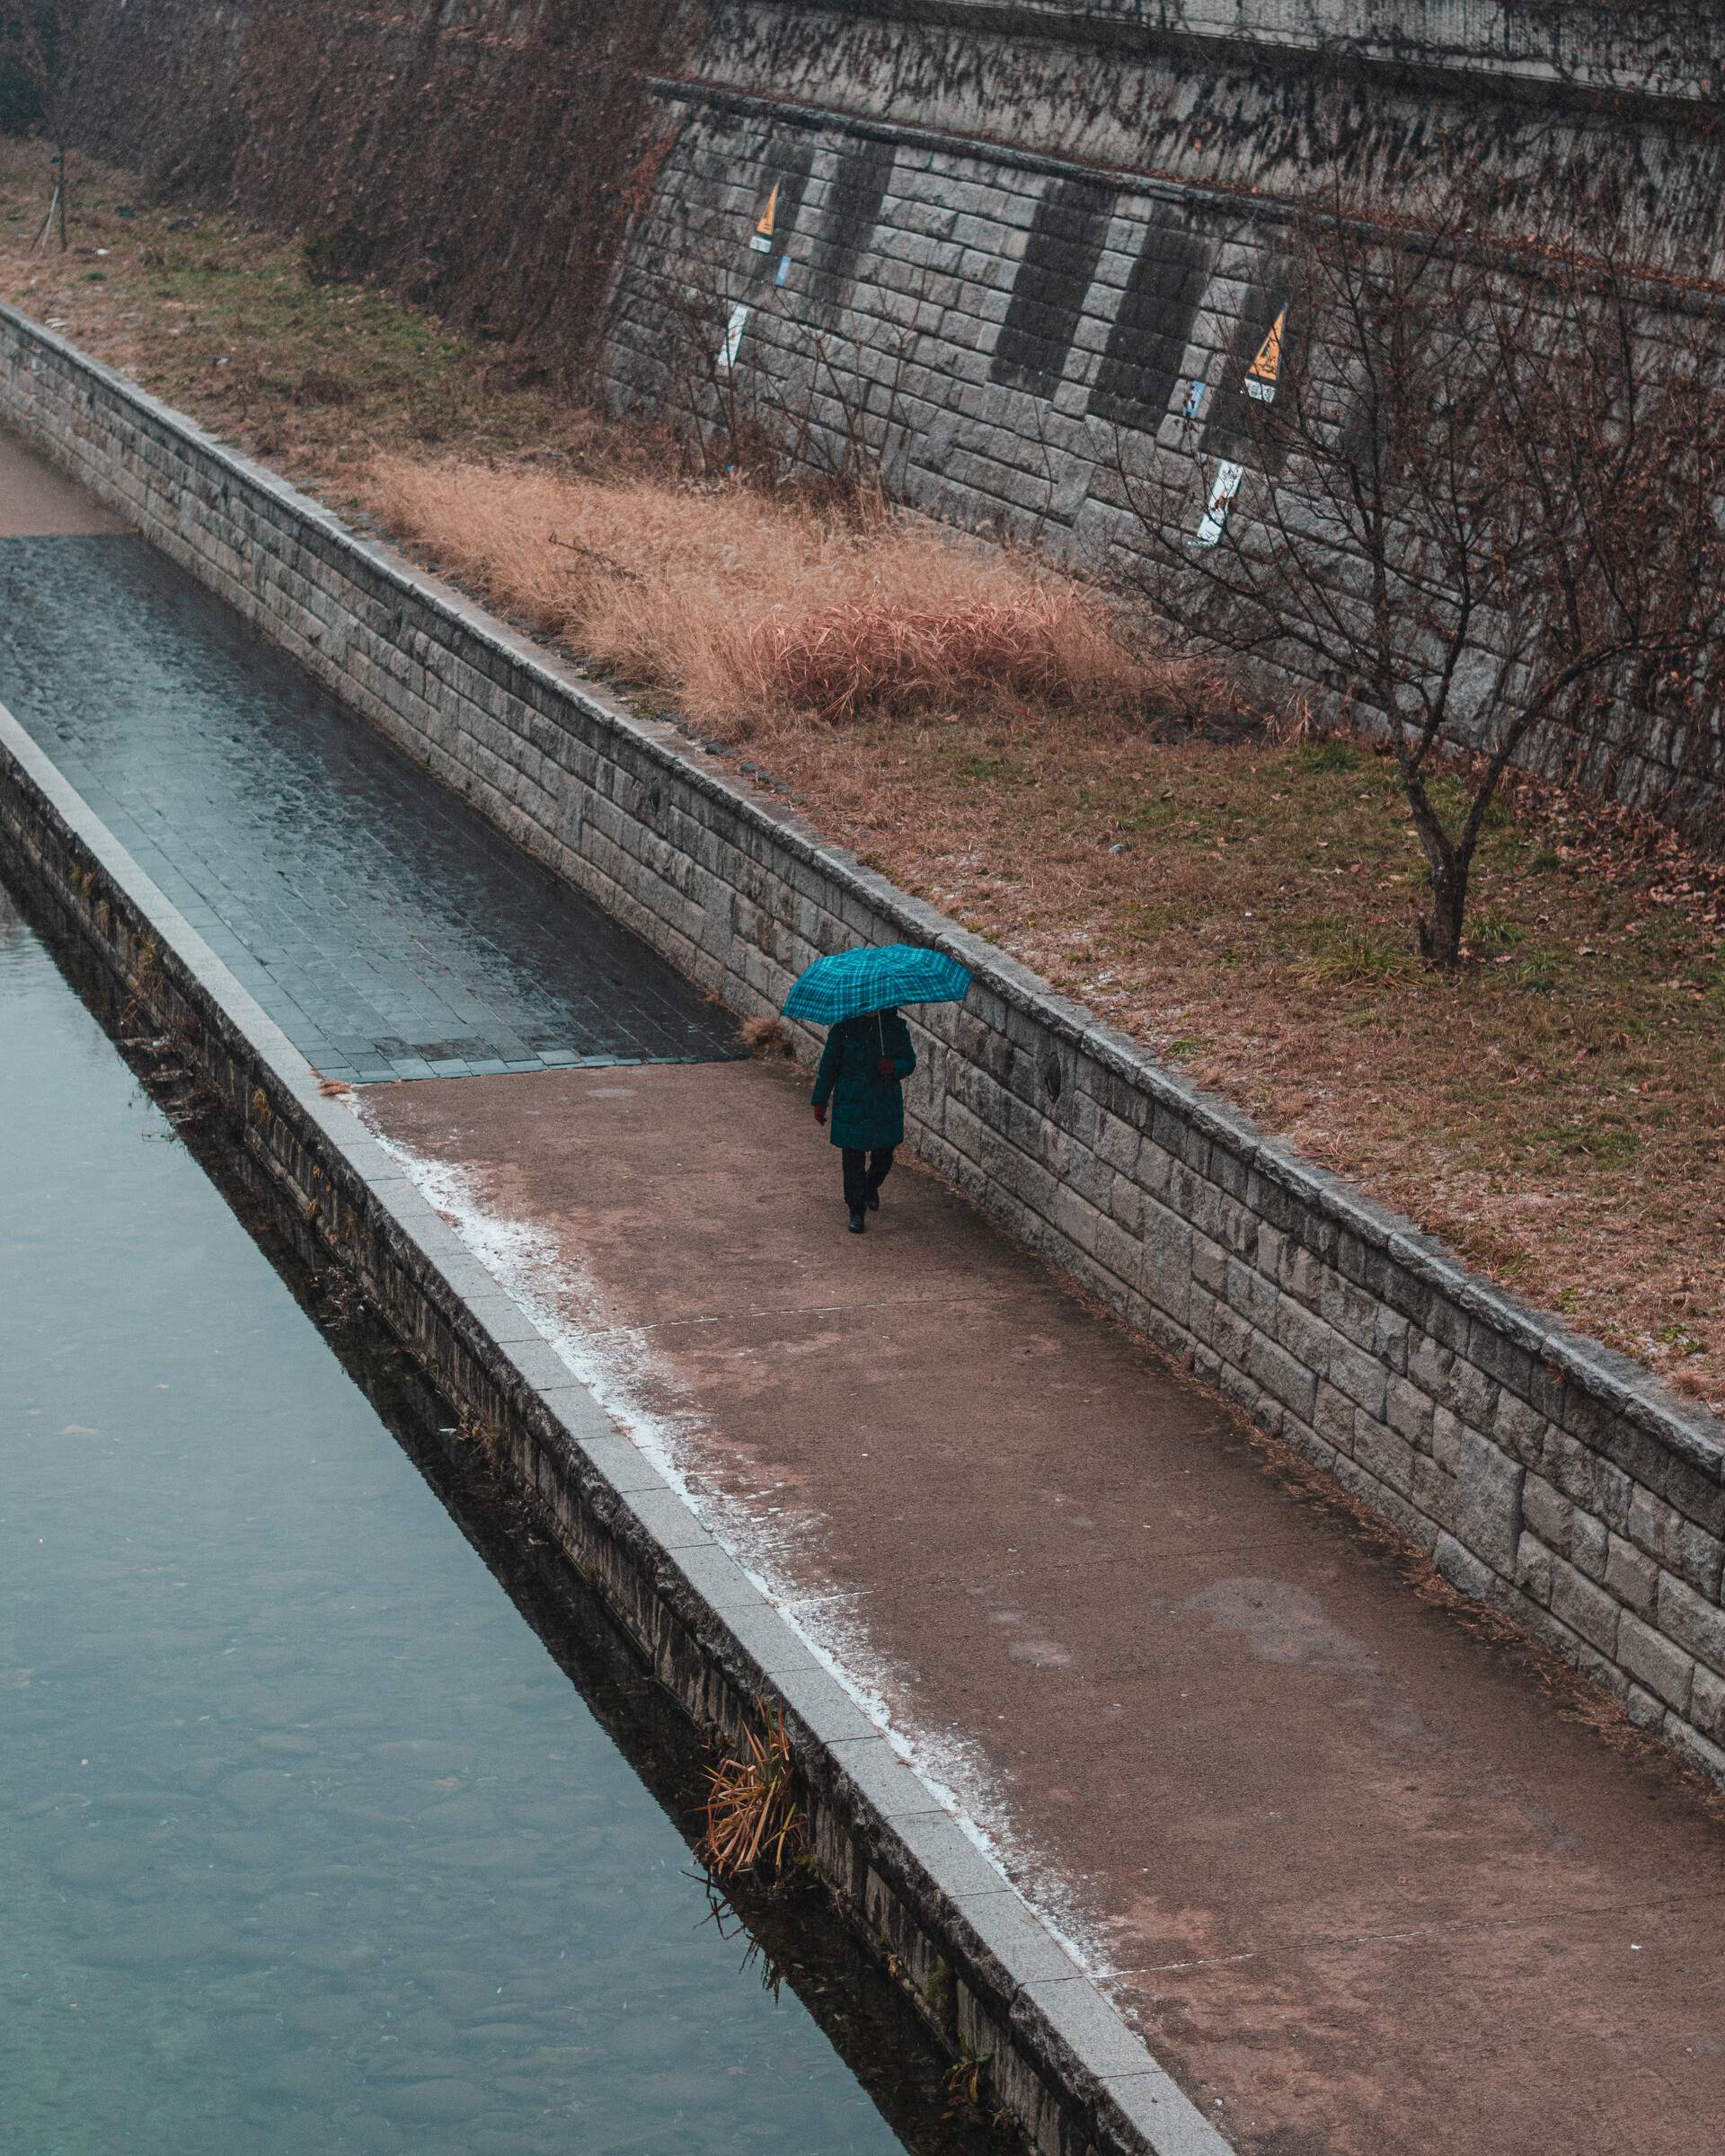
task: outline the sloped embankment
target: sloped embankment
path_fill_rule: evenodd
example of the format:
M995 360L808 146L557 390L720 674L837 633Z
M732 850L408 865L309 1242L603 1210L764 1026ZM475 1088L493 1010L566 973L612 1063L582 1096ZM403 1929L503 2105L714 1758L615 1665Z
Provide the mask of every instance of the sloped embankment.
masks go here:
M313 236L329 274L376 277L461 330L569 352L584 343L621 231L650 189L664 147L662 118L650 117L641 84L643 65L669 57L665 0L539 0L526 7L410 0L396 7L243 0L238 7L188 9L165 0L92 8L76 66L77 146L234 211Z

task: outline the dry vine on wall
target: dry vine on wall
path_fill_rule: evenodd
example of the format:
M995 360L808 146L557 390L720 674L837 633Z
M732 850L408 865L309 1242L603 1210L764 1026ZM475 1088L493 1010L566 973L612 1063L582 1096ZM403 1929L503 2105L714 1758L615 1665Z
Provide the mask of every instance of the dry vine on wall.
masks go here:
M523 10L483 0L452 8L420 0L404 10L256 0L238 13L188 15L168 0L93 0L74 57L72 93L79 146L276 228L300 231L330 276L371 278L437 314L452 329L530 349L539 365L575 374L596 328L615 254L663 158L665 126L641 89L643 73L671 60L692 24L669 29L670 0L541 0Z

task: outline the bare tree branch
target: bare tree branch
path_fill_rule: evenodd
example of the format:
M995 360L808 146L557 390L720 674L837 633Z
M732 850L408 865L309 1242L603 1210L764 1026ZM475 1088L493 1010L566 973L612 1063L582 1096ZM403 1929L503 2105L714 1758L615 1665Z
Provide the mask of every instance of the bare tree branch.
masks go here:
M1365 708L1389 735L1433 883L1421 947L1440 966L1458 961L1473 858L1493 797L1509 764L1529 748L1591 779L1718 730L1725 628L1725 407L1718 334L1701 312L1655 308L1618 228L1586 202L1548 201L1545 226L1513 254L1474 238L1485 217L1459 190L1429 203L1421 219L1388 224L1363 216L1338 178L1304 209L1284 244L1287 305L1273 335L1234 384L1243 440L1230 462L1154 455L1137 470L1119 448L1115 468L1141 544L1131 572L1158 614L1211 651L1269 661L1284 674L1317 679L1340 711ZM1483 750L1464 810L1446 810L1433 783L1462 744Z

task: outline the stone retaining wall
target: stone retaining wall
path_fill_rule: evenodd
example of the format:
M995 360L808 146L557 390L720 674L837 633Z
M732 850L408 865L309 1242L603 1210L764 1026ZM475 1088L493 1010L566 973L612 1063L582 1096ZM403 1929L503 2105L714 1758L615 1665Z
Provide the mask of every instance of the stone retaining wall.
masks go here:
M1248 365L1286 294L1278 251L1290 214L1324 183L1339 154L1384 207L1414 215L1446 160L1504 190L1514 235L1535 174L1568 171L1577 194L1610 184L1643 200L1645 256L1702 270L1725 249L1725 150L1704 34L1584 7L1531 9L1445 0L1429 5L1251 4L1183 7L1136 0L1062 14L1004 1L841 11L799 0L703 0L676 45L682 64L652 78L667 152L620 256L604 339L604 376L617 401L717 418L717 353L740 311L725 402L792 415L842 439L855 411L911 499L969 524L999 518L1064 541L1087 562L1129 561L1142 545L1119 474L1243 454L1224 379Z
M1429 1551L1446 1576L1563 1653L1699 1766L1725 1782L1725 1429L1619 1356L1470 1276L1446 1250L1199 1093L997 951L819 840L772 797L750 793L670 726L645 724L492 620L13 312L0 307L0 412L303 663L310 672L743 1016L778 1009L793 977L818 953L858 942L914 940L952 950L977 976L968 1004L925 1013L908 1119L921 1154L1021 1235Z
M1289 298L1289 223L1341 155L1374 199L1417 216L1444 159L1502 190L1516 235L1535 174L1564 171L1575 193L1623 188L1644 207L1636 243L1646 260L1718 273L1725 244L1725 148L1701 42L1652 11L1505 8L1474 0L1372 7L1344 0L1257 0L1226 8L1128 1L1066 16L1003 0L840 13L799 0L712 0L684 26L679 70L652 77L665 152L617 262L603 330L601 375L614 403L717 429L755 420L814 464L876 460L905 499L965 526L1012 533L1130 581L1146 558L1146 504L1199 522L1223 460L1256 468L1264 452L1239 384ZM1725 782L1725 738L1716 721L1692 738L1624 725L1600 764L1615 791L1710 844ZM1651 304L1683 311L1715 304L1702 287L1650 280ZM1575 743L1543 730L1520 760L1560 770ZM1347 685L1322 672L1306 685L1334 696Z
M1138 507L1175 481L1194 533L1223 466L1262 462L1239 382L1287 297L1284 258L1289 214L1340 168L1387 214L1427 215L1426 187L1446 169L1471 176L1517 240L1539 176L1561 172L1573 196L1624 200L1641 258L1685 273L1658 287L1663 305L1712 307L1725 275L1725 97L1716 10L1662 0L409 0L385 10L368 0L86 0L71 124L81 146L282 230L321 234L329 267L388 286L456 326L529 343L552 368L597 374L613 401L714 431L756 418L811 464L877 455L907 499L969 526L1012 529L1131 579L1146 550ZM1720 831L1725 731L1646 733L1626 715L1590 762L1617 792L1710 844ZM1543 729L1521 760L1561 770L1575 742ZM1301 685L1327 700L1349 687L1327 668Z

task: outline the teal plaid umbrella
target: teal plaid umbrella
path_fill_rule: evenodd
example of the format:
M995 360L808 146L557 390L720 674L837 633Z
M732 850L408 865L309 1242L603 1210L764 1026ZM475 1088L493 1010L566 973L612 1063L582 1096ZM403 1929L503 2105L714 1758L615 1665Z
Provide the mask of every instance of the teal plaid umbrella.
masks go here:
M795 983L783 1007L786 1017L831 1025L849 1017L907 1005L963 1000L970 985L971 974L956 960L933 950L899 944L856 949L818 959Z

